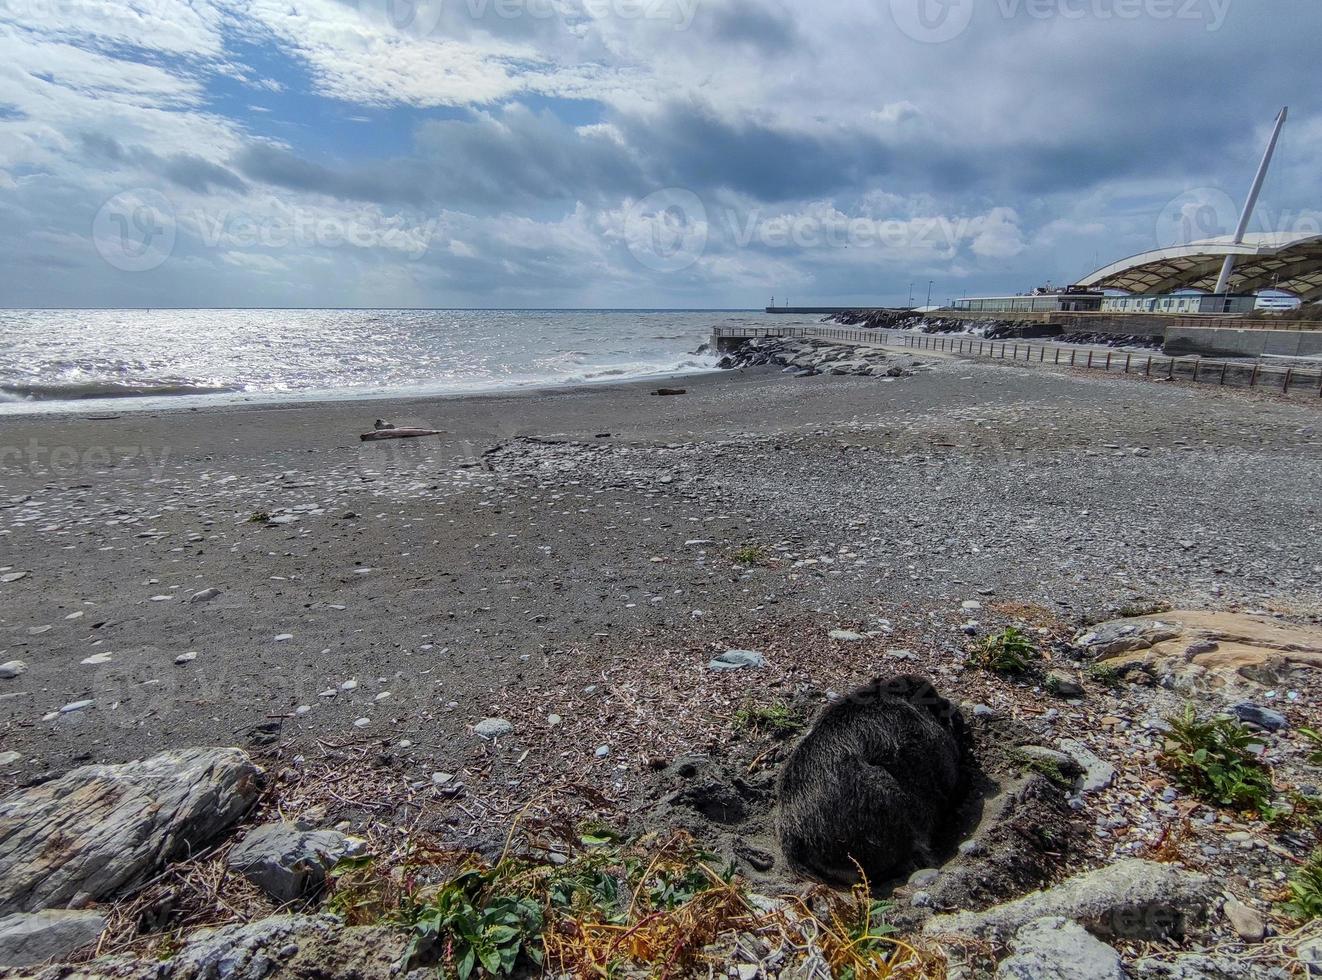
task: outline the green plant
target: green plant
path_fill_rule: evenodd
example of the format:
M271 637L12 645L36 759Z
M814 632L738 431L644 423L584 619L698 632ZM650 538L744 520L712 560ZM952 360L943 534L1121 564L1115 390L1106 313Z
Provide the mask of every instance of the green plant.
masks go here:
M1311 764L1322 766L1322 732L1309 728L1300 728L1299 731L1308 743L1308 759Z
M1166 719L1172 728L1160 760L1178 784L1203 800L1236 809L1256 811L1269 820L1274 814L1271 805L1273 790L1271 772L1249 748L1258 742L1254 735L1232 718L1219 716L1204 720L1198 717L1193 706L1188 705L1182 715Z
M443 950L443 962L461 980L467 980L477 966L494 976L511 975L521 954L540 966L542 959L540 940L544 919L542 905L532 897L501 891L502 865L491 869L466 871L447 882L423 908L414 923L414 949L439 945Z
M253 523L266 523L271 520L271 516L268 512L262 511L254 511L248 519L248 522Z
M769 735L779 738L788 737L803 729L805 722L803 716L781 699L766 705L758 705L746 704L735 712L732 718L734 726L738 729L761 735Z
M994 672L1008 674L1018 674L1026 672L1032 663L1038 659L1040 654L1037 646L1024 632L1015 627L1006 627L998 632L990 635L973 647L968 656L969 665Z
M736 564L750 566L763 565L768 564L771 558L770 552L764 546L753 544L749 544L740 547L732 555L733 560Z
M1304 865L1295 874L1288 886L1291 897L1284 907L1287 913L1300 920L1306 922L1322 917L1322 849L1318 849Z
M1107 661L1098 661L1089 665L1086 670L1087 676L1097 682L1112 687L1119 686L1122 682L1124 671L1124 666Z

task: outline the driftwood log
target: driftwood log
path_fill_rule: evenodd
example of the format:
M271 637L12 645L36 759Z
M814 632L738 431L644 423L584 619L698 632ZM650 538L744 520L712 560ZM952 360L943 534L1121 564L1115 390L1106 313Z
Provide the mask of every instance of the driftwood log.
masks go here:
M442 430L435 430L413 427L401 427L389 429L381 429L359 435L361 441L372 441L438 435L442 434Z

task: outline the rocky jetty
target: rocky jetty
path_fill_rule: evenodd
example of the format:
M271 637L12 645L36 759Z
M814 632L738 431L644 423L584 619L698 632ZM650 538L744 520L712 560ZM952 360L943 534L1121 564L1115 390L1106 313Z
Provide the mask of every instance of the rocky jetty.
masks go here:
M848 375L895 378L912 376L922 362L910 356L874 348L835 344L823 340L762 337L748 340L722 358L718 366L725 369L777 364L796 377L809 377L821 374Z

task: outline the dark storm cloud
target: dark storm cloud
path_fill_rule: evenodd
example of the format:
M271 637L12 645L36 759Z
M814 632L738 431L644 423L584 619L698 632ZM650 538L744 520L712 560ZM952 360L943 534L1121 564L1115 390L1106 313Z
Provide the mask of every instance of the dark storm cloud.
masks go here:
M711 10L711 35L717 41L728 44L746 44L767 55L790 52L802 43L800 32L786 11L749 0L733 0Z
M414 157L384 161L370 168L342 171L302 159L291 151L266 144L252 144L239 156L238 167L247 178L291 189L324 194L341 199L387 204L436 205L488 210L580 199L607 200L648 186L629 150L601 129L581 132L548 112L538 113L513 105L497 115L480 114L468 119L425 123L418 131Z
M383 161L371 167L342 172L305 160L288 150L265 143L254 143L245 148L237 158L236 165L242 174L252 180L288 189L320 194L344 200L352 200L383 204L405 204L419 206L427 202L427 176L415 160Z
M175 184L197 193L208 193L217 188L243 192L246 185L236 174L224 167L194 155L181 153L163 157L144 147L126 147L107 134L85 133L80 137L83 147L88 156L94 159L139 167L161 176Z

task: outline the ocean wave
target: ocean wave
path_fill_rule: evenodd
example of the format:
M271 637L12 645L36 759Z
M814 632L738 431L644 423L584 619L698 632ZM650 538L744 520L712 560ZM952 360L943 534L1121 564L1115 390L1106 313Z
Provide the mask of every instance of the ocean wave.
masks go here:
M130 383L121 382L88 380L75 382L57 383L14 383L0 384L0 397L7 401L63 401L105 398L135 398L235 393L240 387L183 381L138 381Z

